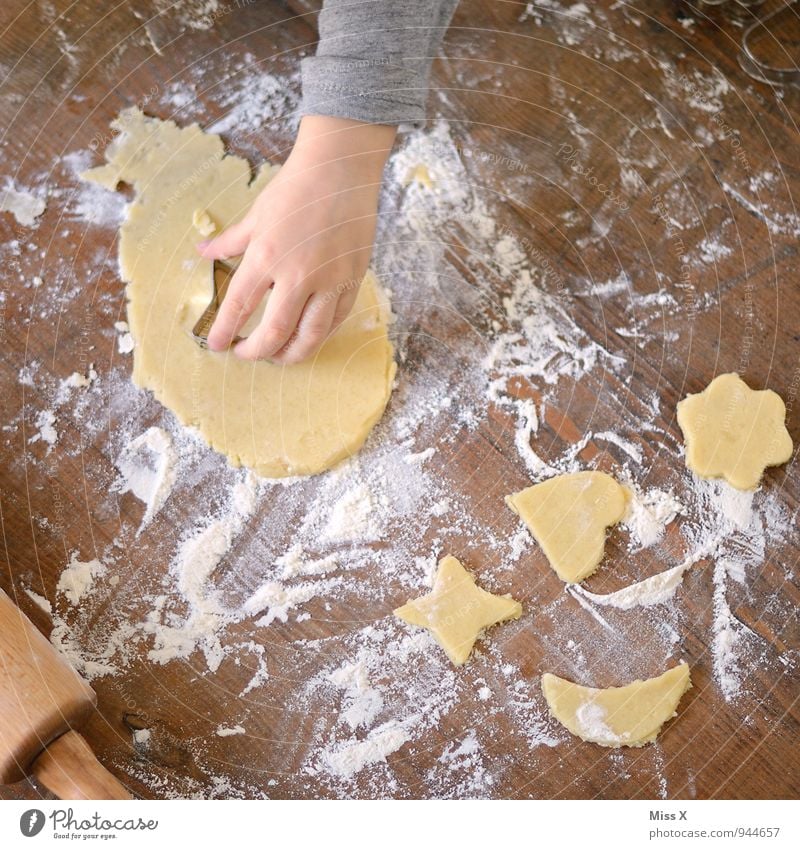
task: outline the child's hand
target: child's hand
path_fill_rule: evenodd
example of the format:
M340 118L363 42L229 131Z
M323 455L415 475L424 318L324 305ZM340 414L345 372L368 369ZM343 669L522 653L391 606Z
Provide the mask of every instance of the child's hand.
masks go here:
M244 255L209 334L208 347L217 352L228 347L271 287L272 291L263 318L250 335L235 346L236 355L245 359L267 358L285 364L298 362L313 354L349 313L369 264L374 238L381 175L397 128L322 116L303 117L296 142L286 163L265 188L243 220L199 248L203 257L210 259Z

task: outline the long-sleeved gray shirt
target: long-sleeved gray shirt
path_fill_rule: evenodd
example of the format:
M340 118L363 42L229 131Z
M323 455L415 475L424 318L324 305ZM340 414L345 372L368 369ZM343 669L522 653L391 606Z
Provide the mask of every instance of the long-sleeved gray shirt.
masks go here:
M316 55L301 61L303 95L301 114L327 115L380 124L424 124L431 64L459 0L325 0L319 16L319 42Z

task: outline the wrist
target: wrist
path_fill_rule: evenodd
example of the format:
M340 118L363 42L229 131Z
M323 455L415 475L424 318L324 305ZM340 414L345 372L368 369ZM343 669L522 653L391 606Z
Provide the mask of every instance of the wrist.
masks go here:
M309 166L338 163L349 169L354 169L362 174L369 174L379 180L394 143L397 131L395 126L367 123L332 116L306 115L301 120L296 140L291 156Z

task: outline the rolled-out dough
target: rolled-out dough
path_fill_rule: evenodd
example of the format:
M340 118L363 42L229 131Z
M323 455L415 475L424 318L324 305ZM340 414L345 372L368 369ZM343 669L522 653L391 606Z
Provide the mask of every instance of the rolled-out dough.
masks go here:
M231 351L216 353L201 349L190 337L191 328L211 298L210 263L197 255L198 224L213 224L222 229L243 216L277 169L265 163L254 177L246 160L226 154L220 137L203 133L196 124L181 129L172 122L150 118L136 108L123 111L112 126L121 132L106 151L107 164L81 175L114 191L121 181L132 185L135 194L120 232L119 255L122 274L127 283L128 321L135 341L133 379L138 386L149 389L187 425L195 426L212 447L226 455L234 465L244 465L267 477L313 474L328 469L360 448L388 402L395 372L392 347L387 336L388 309L373 274L368 273L349 317L312 360L292 366L238 360Z
M603 557L606 535L606 528L620 521L625 513L627 499L625 489L610 476L598 470L561 475L506 497L507 505L522 518L546 555L551 566L562 580L569 583L578 583L595 571Z
M783 400L772 390L752 390L735 372L717 376L703 392L689 395L677 405L677 416L686 444L686 462L689 469L704 478L723 478L737 489L746 490L757 488L765 468L789 461L793 450L792 440L785 425L786 409Z
M447 555L440 561L432 592L420 598L411 601L394 611L395 615L407 622L428 629L455 665L461 665L468 659L474 644L482 630L502 621L519 618L522 610L521 604L508 596L496 596L478 587L474 579L454 556Z
M659 676L645 680L637 680L625 686L600 689L582 686L548 673L542 675L542 689L552 715L572 733L586 741L613 748L624 746L640 747L654 740L665 722L676 714L676 709L682 696L691 686L689 666L685 663L681 663Z

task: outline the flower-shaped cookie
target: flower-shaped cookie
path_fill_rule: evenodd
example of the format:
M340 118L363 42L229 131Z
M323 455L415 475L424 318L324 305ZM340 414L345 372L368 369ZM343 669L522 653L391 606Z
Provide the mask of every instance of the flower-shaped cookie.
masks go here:
M737 489L747 490L756 488L766 467L783 464L790 459L793 449L792 441L785 425L786 410L783 400L772 390L753 391L737 374L729 373L716 377L703 392L689 395L677 405L677 417L686 443L686 462L689 469L704 478L723 478Z

